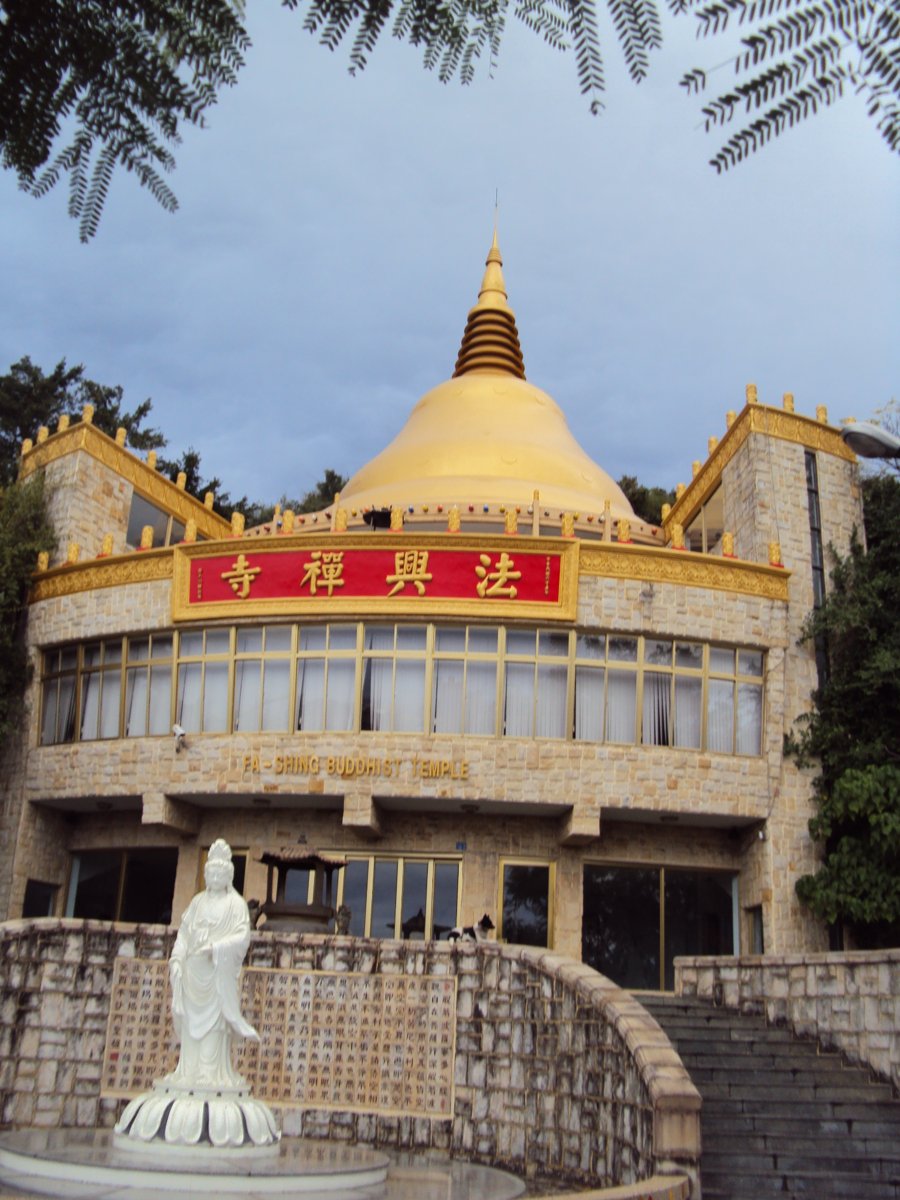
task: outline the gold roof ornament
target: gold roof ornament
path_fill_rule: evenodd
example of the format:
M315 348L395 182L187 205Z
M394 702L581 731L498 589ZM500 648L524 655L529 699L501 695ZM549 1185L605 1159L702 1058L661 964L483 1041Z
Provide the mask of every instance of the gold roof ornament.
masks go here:
M418 512L437 504L464 510L476 504L480 510L503 504L526 509L539 489L541 505L549 511L602 512L609 499L613 518L624 517L639 523L624 492L578 445L559 406L549 395L526 380L514 314L508 302L501 257L495 233L476 304L469 313L453 377L429 391L418 401L395 439L347 482L342 492L342 504L362 510L379 507L386 495L400 496Z

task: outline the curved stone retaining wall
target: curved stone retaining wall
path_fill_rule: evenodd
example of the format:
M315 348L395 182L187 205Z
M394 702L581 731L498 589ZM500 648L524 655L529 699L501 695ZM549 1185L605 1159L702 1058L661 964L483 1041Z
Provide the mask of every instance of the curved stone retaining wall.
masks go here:
M900 1090L900 950L773 956L682 958L675 959L675 990L679 995L704 997L728 1007L764 1014L771 1024L787 1024L799 1035L816 1037L823 1046L840 1049L851 1061L866 1064Z
M547 1174L591 1186L634 1183L659 1174L687 1173L695 1181L699 1159L699 1097L661 1028L632 997L584 965L543 950L512 946L410 942L256 933L246 965L284 969L457 977L455 1096L452 1120L311 1109L283 1109L285 1133L408 1148L439 1148L468 1159L504 1166L521 1175ZM100 1094L101 1070L115 957L166 958L176 931L162 927L46 919L0 925L0 1118L5 1126L111 1126L123 1104Z

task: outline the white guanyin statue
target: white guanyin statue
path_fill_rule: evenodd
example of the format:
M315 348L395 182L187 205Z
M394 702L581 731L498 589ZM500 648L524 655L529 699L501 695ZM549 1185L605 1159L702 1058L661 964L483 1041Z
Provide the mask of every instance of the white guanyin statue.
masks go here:
M241 966L249 945L251 928L247 904L232 885L234 871L230 847L222 838L212 844L205 868L206 890L197 894L185 911L169 962L174 1027L181 1045L177 1068L127 1105L116 1127L116 1132L146 1142L159 1138L170 1144L250 1147L274 1144L280 1137L273 1114L265 1103L252 1098L246 1083L231 1064L231 1042L236 1038L259 1040L257 1032L241 1015L239 985Z

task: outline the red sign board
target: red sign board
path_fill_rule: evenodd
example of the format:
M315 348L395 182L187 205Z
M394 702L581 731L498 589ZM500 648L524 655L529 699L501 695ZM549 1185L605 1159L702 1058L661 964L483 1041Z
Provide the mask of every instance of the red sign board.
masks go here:
M370 548L348 545L339 537L307 539L306 545L285 547L242 539L231 549L195 546L179 548L175 604L176 618L188 619L214 606L216 612L226 605L230 613L313 608L340 611L350 606L378 611L412 608L427 610L464 606L558 610L564 599L565 558L574 547L545 539L509 540L498 545L495 539L472 539L474 544L449 548L433 545L435 539L399 539Z

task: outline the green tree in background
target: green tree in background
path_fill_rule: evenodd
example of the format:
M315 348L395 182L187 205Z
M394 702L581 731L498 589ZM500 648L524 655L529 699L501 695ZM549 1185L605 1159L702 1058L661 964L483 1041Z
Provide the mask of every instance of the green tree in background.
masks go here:
M639 483L635 476L624 475L617 482L637 515L652 525L660 525L662 520L661 513L662 505L666 503L673 504L675 499L675 491L657 487L647 487Z
M814 710L798 722L787 746L802 765L819 767L814 786L818 811L809 828L814 838L824 844L824 862L817 872L797 880L797 896L828 924L847 926L861 947L900 946L900 478L886 474L863 480L866 549L855 532L846 558L835 557L831 589L824 605L810 616L804 633L808 639L823 638L828 652L829 676L814 694Z
M129 445L138 452L158 449L166 443L159 430L141 428L152 407L149 398L131 412L123 410L123 388L104 386L86 378L83 364L69 368L63 358L48 375L26 355L11 366L8 373L0 377L0 487L12 483L17 477L22 442L29 437L34 437L39 427L46 424L53 431L60 416L67 415L78 420L86 403L95 406L93 423L104 432L114 437L118 427L126 427Z
M240 0L0 0L0 149L3 165L15 171L24 190L42 197L66 174L69 181L69 210L85 242L95 235L114 170L124 166L170 212L178 202L162 176L175 166L174 153L184 126L200 126L222 88L234 84L250 44ZM711 161L717 171L727 170L772 139L852 91L864 95L869 115L892 150L900 151L900 10L893 0L665 0L673 13L695 15L700 36L714 37L739 24L744 31L738 54L719 66L731 67L735 83L702 108L707 131L740 126ZM304 28L330 50L349 43L350 71L362 71L384 31L423 50L425 66L445 82L456 77L468 84L481 58L495 68L507 21L518 19L552 47L572 53L580 89L596 113L604 106L605 68L598 14L607 15L631 79L638 84L648 73L651 54L662 46L661 0L455 0L281 0L283 8L302 10ZM709 72L696 68L682 78L689 95L705 93Z
M55 549L55 539L47 514L42 477L38 476L22 484L16 483L0 486L0 745L19 724L22 716L22 698L28 679L28 665L23 634L28 590L38 553Z

